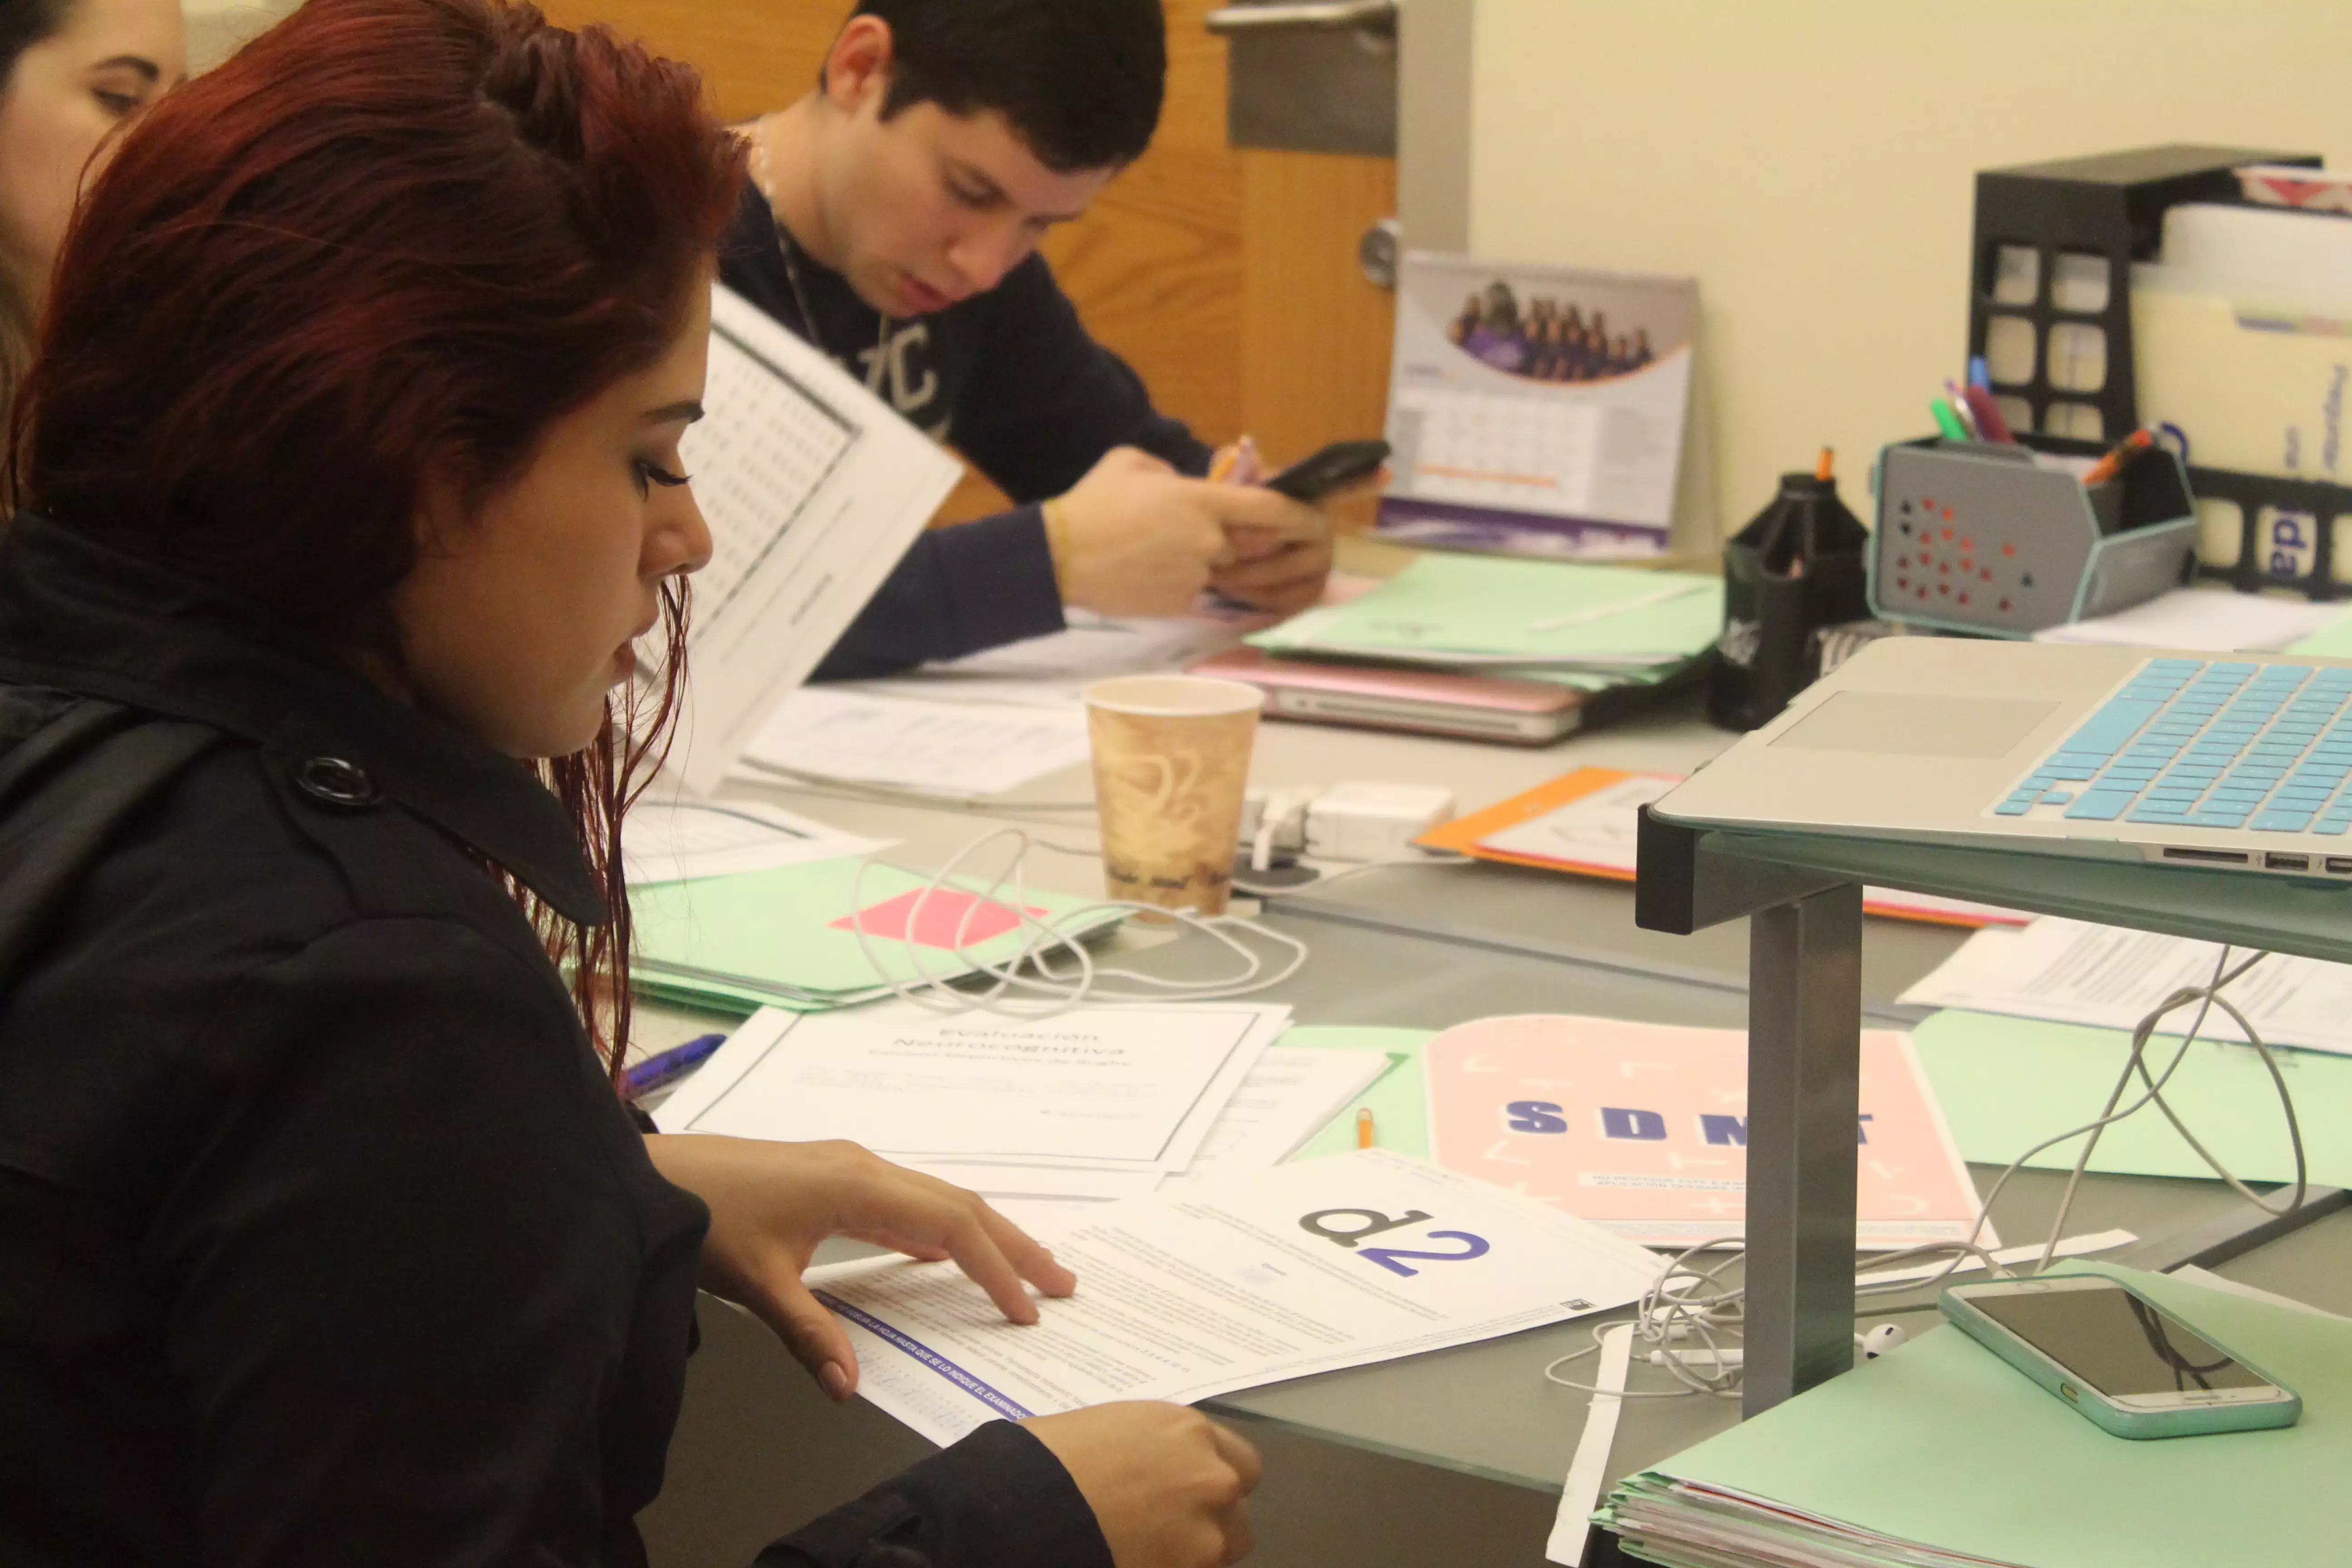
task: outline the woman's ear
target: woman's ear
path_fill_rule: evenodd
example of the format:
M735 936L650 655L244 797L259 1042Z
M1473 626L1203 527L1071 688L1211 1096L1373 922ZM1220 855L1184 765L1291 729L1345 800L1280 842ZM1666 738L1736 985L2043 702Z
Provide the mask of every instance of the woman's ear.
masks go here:
M413 529L418 556L447 557L456 553L468 524L467 487L460 479L455 462L438 456L426 463L418 482Z

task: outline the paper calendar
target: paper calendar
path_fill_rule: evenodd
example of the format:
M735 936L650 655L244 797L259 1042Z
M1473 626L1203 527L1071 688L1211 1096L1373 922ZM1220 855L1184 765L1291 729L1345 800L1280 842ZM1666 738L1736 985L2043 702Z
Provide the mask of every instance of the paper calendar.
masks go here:
M1417 254L1407 256L1401 277L1388 434L1394 454L1380 514L1382 533L1416 542L1572 558L1629 557L1663 550L1674 510L1690 393L1697 289L1691 279L1633 277Z
M706 793L716 785L773 708L808 676L894 568L961 475L956 460L817 351L732 291L716 286L704 419L689 428L681 449L713 539L713 560L694 580L688 647L689 696L672 755L690 787Z

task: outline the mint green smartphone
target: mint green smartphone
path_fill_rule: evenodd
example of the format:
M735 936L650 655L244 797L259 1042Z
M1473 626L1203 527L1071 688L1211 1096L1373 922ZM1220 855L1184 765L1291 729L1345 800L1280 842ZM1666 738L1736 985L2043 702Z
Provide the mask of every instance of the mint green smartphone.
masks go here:
M2103 1429L2124 1438L2158 1438L2291 1426L2301 1416L2301 1399L2273 1378L2187 1325L2143 1295L2109 1277L2084 1274L1948 1287L1938 1304L1950 1321Z

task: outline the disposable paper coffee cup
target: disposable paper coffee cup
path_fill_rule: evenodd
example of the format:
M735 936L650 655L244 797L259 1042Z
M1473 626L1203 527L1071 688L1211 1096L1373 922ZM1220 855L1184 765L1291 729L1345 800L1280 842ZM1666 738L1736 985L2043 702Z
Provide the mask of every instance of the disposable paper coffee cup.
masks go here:
M1239 682L1189 676L1138 676L1098 681L1085 689L1108 891L1117 899L1216 915L1227 905L1251 752L1263 697L1257 689Z

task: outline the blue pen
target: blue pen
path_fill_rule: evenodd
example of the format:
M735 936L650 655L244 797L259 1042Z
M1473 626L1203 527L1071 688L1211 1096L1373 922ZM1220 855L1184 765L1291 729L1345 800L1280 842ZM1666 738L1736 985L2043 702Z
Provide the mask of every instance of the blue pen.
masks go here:
M714 1033L701 1036L677 1047L658 1053L625 1070L624 1082L630 1095L643 1094L676 1079L708 1058L725 1042L726 1035Z
M1969 362L1968 379L1969 384L1990 391L1991 386L1987 357L1983 355L1971 356Z

